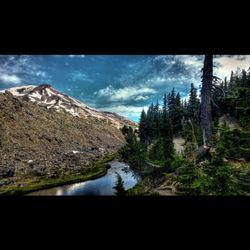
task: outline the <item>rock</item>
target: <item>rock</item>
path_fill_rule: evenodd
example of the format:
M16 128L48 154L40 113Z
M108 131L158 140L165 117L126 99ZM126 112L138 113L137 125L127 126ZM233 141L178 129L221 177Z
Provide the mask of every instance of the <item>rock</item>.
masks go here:
M98 148L98 150L102 153L106 152L105 151L105 149L103 148Z
M8 179L4 179L0 181L0 186L8 185L13 183L15 181Z
M33 113L31 111L27 110L25 111L28 115L33 116Z
M210 149L211 148L207 147L201 146L196 152L195 159L196 157L196 163L198 163L204 160L205 159L209 159L211 158Z
M16 152L15 155L15 157L21 158L21 159L25 157L27 155L23 152Z
M32 170L32 174L36 176L44 176L45 174L46 167L42 165L38 166L35 166Z
M58 177L58 174L53 173L49 173L48 178L53 178L51 179Z
M112 167L111 163L106 163L105 166L107 169L111 168Z
M0 169L0 177L2 178L13 177L15 172L14 167L4 167Z
M97 147L93 147L85 146L86 147L82 147L82 151L86 152L90 152L98 150L98 148Z
M16 186L23 188L21 187L24 187L28 185L25 183L20 183Z

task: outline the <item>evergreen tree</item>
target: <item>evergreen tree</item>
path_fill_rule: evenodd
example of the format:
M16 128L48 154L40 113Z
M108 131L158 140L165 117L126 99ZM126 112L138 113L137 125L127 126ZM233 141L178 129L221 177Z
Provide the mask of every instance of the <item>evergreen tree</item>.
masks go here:
M168 108L170 116L171 120L174 114L175 104L176 93L175 95L175 89L173 88L171 92L170 94L169 92L168 99Z
M116 195L119 196L125 196L126 194L126 192L124 186L124 181L123 181L121 176L117 173L117 180L115 186L112 188L116 190Z
M241 85L243 87L247 87L247 73L243 68L242 72Z
M182 117L183 115L181 103L181 98L179 92L178 92L175 99L175 111L174 109L175 113L174 126L175 134L177 131L177 133L181 131L182 127Z
M165 164L168 162L168 165L173 156L174 151L173 138L173 131L171 121L169 117L168 112L163 110L161 120L160 133L159 138L154 144L150 150L149 153L149 159L158 161Z
M250 87L250 66L247 73L247 87Z
M235 72L231 71L230 81L229 82L229 87L228 85L229 89L230 90L233 88L235 80L234 73Z
M181 126L182 115L182 111L180 94L178 92L176 96L176 93L174 87L173 89L169 95L168 96L168 104L169 116L172 123L173 129L173 133L175 134L179 132L180 132L182 125Z
M177 108L181 107L181 100L179 92L178 92L175 99L175 103L176 107L179 107Z
M165 92L163 99L163 109L162 107L163 111L167 111L167 109L168 101L167 96Z
M199 116L200 110L200 102L197 96L197 91L193 84L192 82L189 96L188 109L188 114L189 118L190 118L194 121L199 122L200 118Z
M225 94L227 94L228 88L227 77L225 77L224 82L223 91L224 89Z
M147 124L148 126L147 121L147 117L146 113L143 108L141 115L139 125L139 134L140 142L144 144L147 144L148 142L148 137L147 133L148 131Z
M159 103L157 99L157 102L155 106L154 107L154 139L158 139L159 138L160 130L160 114Z
M136 136L132 128L125 125L121 130L124 135L127 144L120 149L119 152L122 158L132 165L131 166L131 167L138 168L140 168L139 169L145 165L145 156L146 158L145 151L145 147L138 141Z
M153 102L149 107L147 113L147 133L148 143L151 143L154 138L154 129L155 131L154 124L154 107Z

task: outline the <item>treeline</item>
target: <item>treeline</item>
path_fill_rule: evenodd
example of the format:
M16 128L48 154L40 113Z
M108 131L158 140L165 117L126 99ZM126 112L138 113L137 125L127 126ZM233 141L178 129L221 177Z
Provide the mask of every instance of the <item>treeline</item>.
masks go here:
M139 124L139 134L140 142L147 147L153 144L149 153L149 158L153 160L166 161L170 158L173 153L173 136L181 136L185 138L187 152L192 150L202 143L200 123L200 101L197 94L197 89L191 84L189 96L188 100L181 100L180 92L176 93L175 88L170 92L172 93L164 94L161 108L158 102L154 105L152 102L146 113L143 109L142 111Z
M122 130L125 136L127 143L120 151L122 158L129 162L131 166L140 169L146 166L148 162L154 163L161 166L164 173L168 173L168 178L172 181L176 183L176 192L180 194L191 195L244 195L250 193L250 166L249 164L250 156L250 70L239 70L232 72L229 80L225 79L221 82L215 77L212 92L212 132L214 147L205 155L199 154L199 150L203 148L203 140L201 124L201 103L197 93L197 89L191 83L188 100L182 100L180 94L173 89L170 93L164 94L161 106L158 101L150 105L147 111L142 110L140 118L138 136L132 128L124 127ZM240 129L231 129L225 124L218 124L219 118L224 115L236 118L240 125ZM185 139L184 152L180 155L175 153L174 149L173 138L180 136ZM234 161L241 166L236 168ZM201 155L201 161L197 156Z
M192 83L189 96L188 101L182 101L179 92L176 94L175 88L168 95L164 94L162 107L161 108L158 102L154 105L152 102L146 113L143 109L142 111L139 123L139 136L141 142L147 145L151 144L155 140L160 138L166 129L170 129L173 135L179 135L182 131L185 124L189 119L193 122L200 122L200 101L197 95L197 90Z
M247 70L249 71L237 69L235 72L231 71L231 76L228 81L226 77L220 84L218 88L214 89L213 98L214 102L212 103L213 111L213 115L215 118L223 114L228 114L237 119L243 128L249 129L250 119L250 68Z
M200 120L200 101L197 94L197 89L191 84L189 96L188 100L182 101L180 94L173 89L170 93L164 94L162 104L161 106L157 100L156 104L152 103L146 112L142 110L139 123L139 128L138 139L132 128L131 128L125 126L122 131L128 144L120 150L120 153L125 160L132 163L133 161L133 165L138 167L143 165L146 161L150 161L165 167L168 171L172 170L172 164L175 153L173 140L174 136L181 136L185 138L186 144L186 153L191 152L201 141L201 129L199 124Z

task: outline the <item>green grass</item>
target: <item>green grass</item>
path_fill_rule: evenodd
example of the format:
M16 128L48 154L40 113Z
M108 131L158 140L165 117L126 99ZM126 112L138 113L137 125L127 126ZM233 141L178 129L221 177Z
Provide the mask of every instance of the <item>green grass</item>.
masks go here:
M0 195L21 195L35 191L54 187L64 185L71 184L84 181L95 179L103 176L106 174L108 167L104 164L112 160L116 157L116 154L111 154L113 155L108 155L104 157L100 160L93 163L93 168L89 171L86 173L79 175L70 175L62 178L48 179L39 179L41 180L29 179L23 181L26 181L27 186L22 187L14 186L6 186L2 187L0 191Z

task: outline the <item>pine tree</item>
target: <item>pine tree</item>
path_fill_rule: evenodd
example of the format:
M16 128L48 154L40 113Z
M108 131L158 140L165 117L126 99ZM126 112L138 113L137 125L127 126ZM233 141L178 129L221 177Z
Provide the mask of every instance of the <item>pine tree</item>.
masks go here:
M177 131L177 133L181 131L182 127L182 118L183 114L182 110L181 101L180 93L178 92L176 96L175 101L174 111L175 113L174 126L175 134Z
M168 99L168 106L170 117L171 119L174 113L175 103L176 94L175 93L175 89L173 88L171 92L170 94L169 92Z
M247 73L247 87L250 87L250 66Z
M225 94L227 94L228 88L227 77L225 77L224 82L224 86L223 87Z
M169 116L172 123L173 129L173 133L175 134L179 132L180 132L182 125L181 121L182 119L182 111L180 94L178 92L176 96L176 93L174 87L173 89L169 95L168 96L168 104Z
M124 186L124 181L123 181L121 176L117 173L117 180L115 186L112 188L116 190L116 193L114 193L118 196L125 196L126 194L126 192Z
M167 110L163 110L161 117L160 129L160 133L159 138L152 147L149 152L149 158L152 160L156 160L162 162L166 163L167 161L169 164L170 159L172 159L174 151L173 138L173 131L171 121L169 117L168 112Z
M235 72L231 71L231 74L228 89L229 87L230 92L231 91L234 85L235 81L234 73Z
M138 141L136 136L132 128L125 125L121 130L124 135L125 139L127 144L120 149L119 152L122 158L132 165L131 166L131 167L138 168L140 168L144 166L145 162L145 147Z
M157 139L159 138L160 130L160 114L159 103L157 99L157 102L155 106L154 107L154 138Z
M151 143L154 137L154 107L153 102L149 107L147 113L147 137L148 143Z
M166 93L165 92L163 99L163 108L162 106L163 111L167 111L167 108L168 102Z
M146 113L143 108L141 115L139 125L139 134L140 142L144 144L147 144L148 142L147 129L148 131L147 124L147 117Z
M198 98L197 97L197 92L196 88L195 88L193 83L192 82L189 96L188 109L188 114L189 118L190 118L194 121L199 122L200 118L199 120L200 106L200 102Z
M164 121L164 125L165 125L163 129L164 133L164 135L161 139L161 142L163 150L163 158L165 163L165 167L169 167L171 164L171 160L173 159L174 151L173 137L173 133L171 121L167 115L165 122Z
M180 93L178 92L175 99L175 104L177 108L178 106L178 109L181 105L181 102Z
M247 73L243 68L242 72L241 85L243 87L247 87Z

